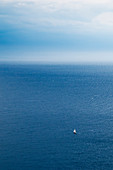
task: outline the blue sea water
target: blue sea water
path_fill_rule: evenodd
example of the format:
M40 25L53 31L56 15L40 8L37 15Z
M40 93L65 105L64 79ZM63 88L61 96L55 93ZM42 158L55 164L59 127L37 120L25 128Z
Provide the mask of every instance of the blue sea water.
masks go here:
M108 170L113 169L113 66L104 66L88 65L27 65L1 64L0 67L0 169L3 170L61 170L63 169L68 170ZM73 132L74 127L78 132L75 136Z

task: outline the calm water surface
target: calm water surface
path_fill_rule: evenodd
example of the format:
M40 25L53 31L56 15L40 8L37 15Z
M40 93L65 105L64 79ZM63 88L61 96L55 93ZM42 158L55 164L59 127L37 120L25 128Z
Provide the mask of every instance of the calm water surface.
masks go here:
M55 170L65 169L85 170L91 169L98 170L106 170L113 169L113 66L83 66L76 65L74 66L64 65L5 65L1 64L0 67L0 169L3 170ZM77 135L72 134L75 127L77 131Z

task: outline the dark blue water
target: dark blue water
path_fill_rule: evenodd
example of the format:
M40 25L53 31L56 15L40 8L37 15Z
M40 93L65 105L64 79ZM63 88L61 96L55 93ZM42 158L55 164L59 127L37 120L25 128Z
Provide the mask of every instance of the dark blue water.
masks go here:
M0 64L0 69L0 170L34 170L47 169L54 170L67 169L86 170L90 169L103 170L113 169L113 66L83 66L75 65L76 66L63 65L7 65ZM75 136L72 132L75 127L78 133Z

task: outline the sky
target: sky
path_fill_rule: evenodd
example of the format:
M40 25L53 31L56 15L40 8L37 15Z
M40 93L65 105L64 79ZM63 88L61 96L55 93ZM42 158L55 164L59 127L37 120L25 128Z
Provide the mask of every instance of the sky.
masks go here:
M57 62L113 62L113 0L0 0L0 61L22 61Z

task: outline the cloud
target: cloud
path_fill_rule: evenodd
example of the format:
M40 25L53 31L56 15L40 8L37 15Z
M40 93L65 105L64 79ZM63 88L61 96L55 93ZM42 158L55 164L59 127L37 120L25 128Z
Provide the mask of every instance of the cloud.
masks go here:
M1 2L16 2L14 1L19 2L36 2L37 3L42 2L47 3L45 2L49 3L53 2L60 3L66 3L75 2L84 3L88 3L89 5L89 3L93 4L91 3L96 4L100 4L101 2L101 4L105 3L112 2L112 0L41 0L43 1L37 0L1 0Z
M85 7L87 6L88 8L96 6L100 6L102 7L104 5L111 6L109 7L113 6L113 1L111 0L1 0L0 3L3 4L7 4L5 5L12 3L17 4L21 4L34 3L36 5L41 7L42 8L46 6L47 11L49 7L50 8L52 7L58 10L62 8L64 9L66 8L71 9L69 8L75 9L79 7L80 8L84 6Z
M113 12L107 12L103 13L97 16L93 19L93 22L96 22L94 23L104 26L102 25L107 26L113 26Z
M55 31L74 32L91 32L100 31L103 27L104 24L104 31L106 28L106 31L112 27L113 25L113 12L109 12L113 10L113 1L111 0L1 0L0 3L2 5L0 8L1 13L0 11L1 16L0 19L1 23L6 23L5 26L9 24L10 27L11 25L15 28L30 29L37 31Z

